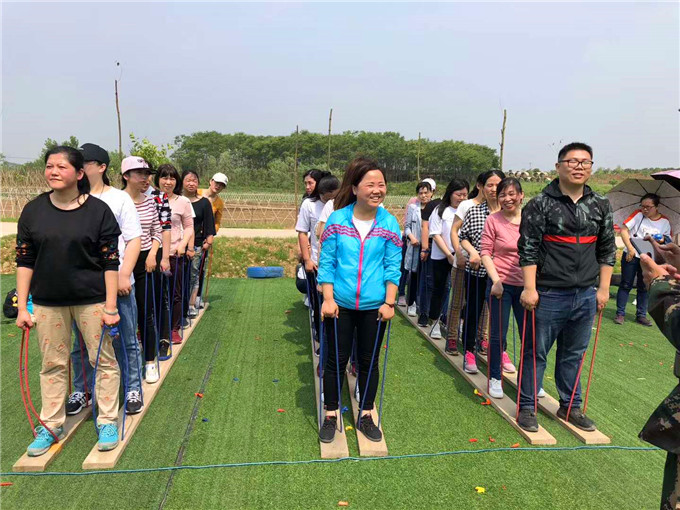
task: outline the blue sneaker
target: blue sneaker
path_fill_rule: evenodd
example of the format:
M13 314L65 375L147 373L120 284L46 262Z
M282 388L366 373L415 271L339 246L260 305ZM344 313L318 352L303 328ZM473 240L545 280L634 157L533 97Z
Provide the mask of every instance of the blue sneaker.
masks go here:
M54 443L56 442L54 436L44 426L39 426L35 428L36 436L33 442L27 447L27 456L34 457L40 456L47 452ZM56 427L51 430L58 436L59 440L63 439L63 427Z
M105 424L99 426L98 451L107 451L115 449L118 445L118 430L116 424Z

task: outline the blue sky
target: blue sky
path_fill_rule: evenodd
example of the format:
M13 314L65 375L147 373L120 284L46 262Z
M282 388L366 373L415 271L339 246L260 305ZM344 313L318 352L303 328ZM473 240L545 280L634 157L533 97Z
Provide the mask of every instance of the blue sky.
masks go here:
M36 157L46 138L64 139L71 135L113 150L118 146L113 84L123 66L120 87L124 151L130 131L159 143L171 142L176 135L203 130L281 135L299 128L325 133L330 106L334 108L333 130L398 131L407 138L454 139L498 147L503 107L508 109L505 168L552 167L560 144L579 139L594 146L596 166L617 167L680 166L680 91L679 8L677 3L103 3L30 3L3 3L2 14L2 152L13 162Z

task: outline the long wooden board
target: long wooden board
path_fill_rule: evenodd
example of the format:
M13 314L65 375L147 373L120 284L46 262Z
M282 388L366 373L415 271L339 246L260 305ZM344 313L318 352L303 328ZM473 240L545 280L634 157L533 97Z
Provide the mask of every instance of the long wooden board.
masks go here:
M192 321L190 326L184 329L184 337L182 343L172 345L172 358L160 362L160 379L154 384L149 384L142 380L142 388L144 404L143 410L139 414L124 416L124 406L120 409L118 417L119 443L115 450L105 451L99 451L96 443L82 464L82 468L86 470L99 469L109 469L114 468L130 442L138 426L148 411L154 399L173 365L209 306L209 303L205 303L204 308L200 310L199 315ZM122 425L125 417L125 439L119 439L122 432Z
M578 428L572 424L560 418L556 414L559 408L559 401L546 393L545 397L537 399L539 408L549 415L577 438L587 444L607 444L611 443L611 438L598 430L592 431L585 431ZM503 371L503 380L515 388L517 387L518 372L510 373ZM487 356L477 355L477 359L486 365L487 361Z
M374 442L365 437L363 433L359 431L357 427L360 407L360 403L356 401L354 396L357 379L351 372L348 364L348 369L346 373L346 380L350 395L351 405L360 456L379 457L383 457L388 455L388 451L385 439L385 435L381 423L380 430L382 434L382 438L380 442ZM375 406L371 412L373 421L377 425L379 421L377 406Z
M72 438L75 433L87 420L91 414L91 406L89 406L76 415L67 416L64 425L64 438L57 443L53 444L45 454L37 457L31 457L24 453L13 466L13 472L38 472L45 471L47 468Z
M553 445L558 444L556 440L549 432L539 425L539 430L536 432L529 432L521 428L517 423L515 418L516 414L516 404L506 395L501 399L496 399L489 396L487 389L487 379L485 375L480 372L476 374L470 374L464 371L463 366L463 355L451 356L445 352L445 339L432 339L429 335L429 327L422 327L418 326L416 318L407 316L406 307L397 306L400 312L439 352L471 385L484 395L487 396L491 406L498 411L501 416L528 442L533 445Z
M334 439L331 443L326 443L319 441L320 449L320 454L322 459L334 459L348 457L349 453L345 428L342 426L343 420L338 419L337 425L340 430L336 430ZM323 404L319 410L320 400L320 383L318 375L318 370L320 359L314 352L316 348L312 332L313 324L310 317L310 336L312 353L314 381L315 383L315 398L317 414L316 419L318 424L320 413L324 413ZM341 415L341 409L339 409L339 415Z

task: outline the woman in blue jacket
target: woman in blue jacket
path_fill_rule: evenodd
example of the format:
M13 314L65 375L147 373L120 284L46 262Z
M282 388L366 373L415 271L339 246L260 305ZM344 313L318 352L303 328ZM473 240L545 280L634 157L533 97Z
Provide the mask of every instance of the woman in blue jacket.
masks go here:
M323 234L318 276L323 292L322 318L337 318L339 364L335 358L335 333L332 319L325 321L325 333L328 340L328 353L324 373L324 393L326 416L318 436L322 442L332 442L337 424L338 398L337 369L343 374L352 350L355 332L359 371L359 390L365 406L358 429L371 441L381 441L382 434L371 418L379 378L378 367L379 355L371 362L377 336L379 354L387 321L393 318L400 276L401 249L402 245L400 229L396 218L380 206L386 196L386 183L385 174L374 160L359 156L349 164L335 202L335 210L329 218ZM344 377L340 377L341 392ZM368 381L369 367L372 376Z

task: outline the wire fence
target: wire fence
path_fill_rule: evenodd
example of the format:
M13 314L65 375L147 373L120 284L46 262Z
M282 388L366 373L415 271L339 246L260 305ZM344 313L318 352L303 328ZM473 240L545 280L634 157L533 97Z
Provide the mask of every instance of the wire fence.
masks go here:
M297 201L294 193L231 192L227 191L221 195L226 204L220 226L230 228L279 228L288 229L293 228L296 222L300 204L300 196ZM15 219L19 217L23 208L28 202L48 189L44 188L25 186L15 186L0 188L0 196L1 218L6 219ZM410 197L406 196L388 196L385 200L385 206L402 224L406 205Z

